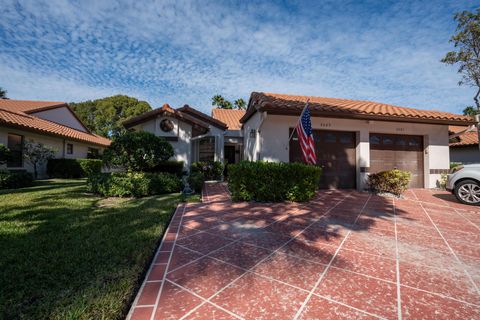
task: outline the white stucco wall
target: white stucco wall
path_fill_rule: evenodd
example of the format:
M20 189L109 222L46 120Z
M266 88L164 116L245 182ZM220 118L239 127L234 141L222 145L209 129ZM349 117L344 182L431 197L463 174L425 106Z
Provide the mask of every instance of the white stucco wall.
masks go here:
M37 112L32 114L40 118L64 125L68 127L76 129L83 132L88 132L82 125L75 117L67 107L58 108Z
M98 149L101 154L104 148L96 145L92 145L75 141L59 138L52 136L42 135L25 131L3 127L0 127L0 144L8 145L8 134L13 134L22 135L24 138L24 142L32 140L38 143L42 143L46 146L52 148L56 151L55 158L59 158L80 159L87 158L88 150L89 147ZM25 160L22 167L10 168L7 169L24 169L33 173L33 166ZM38 169L39 178L46 178L46 163ZM66 154L66 146L67 142L73 144L73 154Z
M398 122L374 121L330 118L312 117L312 129L327 130L352 131L357 133L357 186L361 189L365 188L367 173L360 173L360 167L370 167L369 133L386 133L424 136L424 161L425 187L430 188L436 187L436 182L440 178L440 174L430 174L430 169L449 169L448 125L439 125ZM256 113L244 126L245 160L260 160L289 162L289 128L294 128L298 120L298 116L267 115L255 140L249 137L250 129L258 128L261 118L260 113Z

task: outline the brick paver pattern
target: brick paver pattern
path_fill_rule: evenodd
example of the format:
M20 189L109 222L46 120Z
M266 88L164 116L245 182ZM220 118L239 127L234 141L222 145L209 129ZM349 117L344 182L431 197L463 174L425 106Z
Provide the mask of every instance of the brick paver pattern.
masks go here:
M322 190L308 203L236 203L231 201L225 184L208 184L204 190L203 203L185 204L178 207L128 315L128 319L373 319L480 319L480 208L460 204L448 192L426 189L412 189L405 192L405 199L393 199L350 190Z

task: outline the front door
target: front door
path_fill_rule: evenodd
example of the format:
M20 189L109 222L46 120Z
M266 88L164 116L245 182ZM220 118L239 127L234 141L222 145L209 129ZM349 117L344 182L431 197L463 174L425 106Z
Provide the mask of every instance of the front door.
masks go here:
M235 150L235 146L231 145L227 145L225 146L224 147L224 153L225 163L228 164L234 164L235 162L236 155Z

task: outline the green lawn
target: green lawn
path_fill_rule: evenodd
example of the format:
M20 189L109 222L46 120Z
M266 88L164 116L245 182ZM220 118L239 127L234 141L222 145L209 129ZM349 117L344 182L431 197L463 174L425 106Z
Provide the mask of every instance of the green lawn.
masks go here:
M125 199L103 199L86 193L84 180L50 180L40 182L34 187L16 190L0 191L0 319L114 319L124 317L157 245L180 197L179 193L133 200Z

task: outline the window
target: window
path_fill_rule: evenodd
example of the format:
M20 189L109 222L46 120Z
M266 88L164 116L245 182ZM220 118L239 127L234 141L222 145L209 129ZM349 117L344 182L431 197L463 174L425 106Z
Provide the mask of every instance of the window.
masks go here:
M9 148L11 152L11 156L9 161L7 161L7 167L22 167L23 165L23 136L14 134L8 134L8 143L7 147Z
M393 138L386 136L384 136L383 139L383 144L386 145L393 145L394 141Z
M99 159L99 149L95 148L90 148L90 147L88 148L87 157L89 159Z
M200 139L199 142L199 161L214 161L215 159L215 138L213 137L205 137L207 138Z
M370 138L370 144L374 144L376 145L380 144L380 137L376 135L371 135Z
M326 133L325 136L324 141L327 143L336 143L337 141L337 139L336 134L332 133Z
M73 155L73 144L67 144L66 147L66 153L71 155L72 153Z

